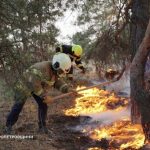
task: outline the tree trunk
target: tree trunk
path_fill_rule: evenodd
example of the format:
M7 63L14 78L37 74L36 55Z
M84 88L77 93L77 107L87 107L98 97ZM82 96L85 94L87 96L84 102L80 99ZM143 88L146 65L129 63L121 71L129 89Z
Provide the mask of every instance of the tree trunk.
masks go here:
M138 48L144 37L145 32L148 24L149 19L150 1L148 0L133 0L132 4L132 8L131 25L131 39L130 43L131 51L131 59L132 61L134 57ZM140 121L140 114L135 100L134 102L134 97L132 97L132 89L131 92L131 117L132 123L139 123Z
M145 36L133 60L131 67L131 76L130 74L131 80L131 96L135 102L136 102L140 112L141 116L141 121L143 129L146 139L147 140L150 142L150 93L146 88L145 86L144 75L146 61L150 51L150 22L149 22L145 35Z
M139 46L142 41L142 40L144 37L145 32L148 24L149 19L150 1L148 0L133 0L132 7L131 25L131 55L132 59L133 59Z

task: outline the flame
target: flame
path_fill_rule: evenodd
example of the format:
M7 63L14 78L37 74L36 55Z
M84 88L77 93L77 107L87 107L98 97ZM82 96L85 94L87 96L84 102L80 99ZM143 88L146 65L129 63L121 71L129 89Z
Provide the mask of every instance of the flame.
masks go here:
M92 131L89 132L91 138L95 140L102 140L100 139L105 138L109 140L110 140L110 146L112 142L114 143L118 143L116 144L119 145L120 148L118 149L122 150L126 148L131 148L138 149L144 145L144 141L145 139L142 128L139 124L134 124L136 125L131 124L130 120L121 120L123 121L118 121L109 126L104 127L100 128L97 128Z
M131 124L131 122L129 118L124 119L117 121L116 121L110 125L105 126L103 125L97 127L93 129L90 128L90 130L85 128L83 129L83 133L87 134L88 135L94 140L100 140L104 138L108 140L110 146L114 144L118 146L117 149L121 150L126 149L138 149L144 145L144 140L145 138L141 125L137 124ZM116 112L117 111L121 110L127 106L128 104L128 99L124 98L118 97L113 93L103 90L96 88L92 88L94 89L90 89L83 91L82 91L78 93L83 95L80 97L76 98L75 102L75 107L67 110L65 112L66 115L70 115L74 116L81 115L85 115L97 113L101 114L101 113L111 109L112 110ZM92 147L87 150L101 150L101 148L97 147ZM85 87L79 87L81 88L77 88L77 91L78 90ZM111 150L116 150L116 148L111 148Z
M87 150L101 150L103 149L96 147L92 147L94 148L90 148Z
M73 115L71 116L83 115L87 115L91 113L98 113L103 112L111 108L116 110L117 111L121 110L125 106L128 104L128 100L126 98L122 98L115 96L115 94L101 89L101 90L97 88L92 88L94 89L90 89L79 92L79 94L83 95L83 96L76 99L75 101L76 103L74 108L65 111L66 116L67 115ZM78 87L77 90L84 88L85 87Z

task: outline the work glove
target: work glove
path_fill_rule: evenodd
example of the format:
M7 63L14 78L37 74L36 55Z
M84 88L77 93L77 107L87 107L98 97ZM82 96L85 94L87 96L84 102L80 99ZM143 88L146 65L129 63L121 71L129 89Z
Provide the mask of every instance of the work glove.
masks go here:
M68 93L72 92L73 93L77 93L75 89L69 88L68 91Z
M50 103L54 102L53 101L52 97L48 95L45 95L44 98L43 102L47 104Z
M52 103L53 101L52 97L48 94L50 93L44 92L46 93L43 93L40 95L39 96L42 100L44 103Z

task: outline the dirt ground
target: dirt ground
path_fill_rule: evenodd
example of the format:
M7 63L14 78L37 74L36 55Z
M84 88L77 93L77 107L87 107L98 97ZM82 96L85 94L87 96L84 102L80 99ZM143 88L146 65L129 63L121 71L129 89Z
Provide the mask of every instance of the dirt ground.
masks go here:
M96 147L92 150L119 150L119 146L118 148L115 143L113 149L109 147L109 142L105 139L101 139L101 141L94 141L87 136L80 132L72 129L78 125L84 124L88 123L88 122L91 118L87 116L76 116L78 117L66 116L64 114L64 110L74 107L75 103L75 99L76 97L77 96L73 95L72 96L62 99L57 100L49 104L47 120L47 126L49 130L49 134L42 134L38 133L37 105L34 99L32 98L31 98L27 100L25 105L16 124L14 125L12 135L24 135L24 136L28 135L33 136L33 139L0 139L0 150L32 150L36 149L41 150L91 150L90 148ZM14 102L13 101L5 100L0 100L0 136L4 136L3 131L5 125L6 119L6 117L10 111L12 106ZM76 86L77 85L90 85L93 83L87 82L83 81L79 83L76 83L75 88ZM61 94L55 90L51 92L54 94L53 96ZM129 150L133 150L131 149L126 149ZM140 149L143 150L145 149Z
M35 149L42 150L48 149L46 150L80 150L89 149L87 148L91 146L91 144L87 144L91 141L88 137L85 136L81 133L70 130L69 126L74 126L81 123L81 120L84 121L88 118L89 120L89 117L73 117L65 116L64 114L64 110L70 108L74 106L75 96L72 96L67 98L58 100L49 104L47 120L47 126L49 130L49 134L41 134L37 132L38 130L37 108L37 105L33 98L29 98L26 102L22 112L21 113L17 122L14 126L13 129L12 135L29 135L33 136L33 139L0 139L0 150L31 150ZM5 100L0 100L0 136L4 135L3 132L4 126L5 128L6 117L10 111L12 106L14 102L13 101ZM61 93L54 91L56 95Z

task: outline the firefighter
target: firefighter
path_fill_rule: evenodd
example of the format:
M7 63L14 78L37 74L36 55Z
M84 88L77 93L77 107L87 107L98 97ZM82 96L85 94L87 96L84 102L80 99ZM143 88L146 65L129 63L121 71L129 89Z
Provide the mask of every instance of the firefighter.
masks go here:
M11 134L12 127L17 121L20 113L28 97L32 96L34 98L38 105L38 117L39 123L38 121L39 128L39 132L45 133L49 133L46 127L46 119L48 106L47 105L44 101L49 90L52 86L57 89L64 93L68 92L68 85L64 83L61 79L62 75L63 76L70 71L71 65L71 61L68 55L67 55L63 53L58 53L53 56L52 62L50 61L45 61L37 63L32 66L24 72L23 77L19 80L17 82L15 86L15 95L14 100L15 98L15 103L7 117L5 130L3 131L7 134Z
M56 48L56 52L61 52L66 54L69 55L70 58L72 62L76 62L75 63L80 70L81 68L82 73L85 73L85 67L84 69L83 65L81 61L81 58L83 51L82 47L79 45L62 45ZM72 66L68 74L67 75L67 76L69 80L73 80L73 66Z

